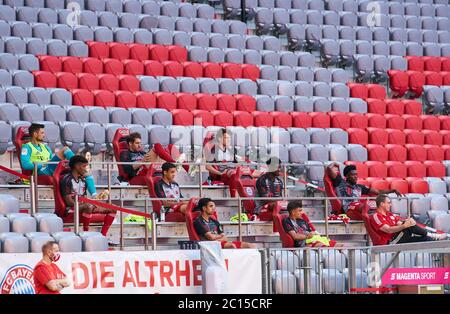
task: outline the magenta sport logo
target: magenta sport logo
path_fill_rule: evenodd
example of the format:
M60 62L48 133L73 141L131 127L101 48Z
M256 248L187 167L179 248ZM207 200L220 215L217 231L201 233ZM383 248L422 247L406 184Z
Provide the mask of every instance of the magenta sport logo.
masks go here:
M33 270L30 266L23 264L16 264L9 268L1 279L0 288L0 294L35 294L35 291L33 279Z

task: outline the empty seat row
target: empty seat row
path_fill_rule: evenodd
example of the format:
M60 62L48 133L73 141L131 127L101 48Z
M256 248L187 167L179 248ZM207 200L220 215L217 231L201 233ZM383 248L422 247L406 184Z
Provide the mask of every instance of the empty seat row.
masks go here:
M381 144L367 144L366 146L369 156L369 160L385 162L386 161L399 161L403 162L408 160L413 161L441 161L450 157L450 146L448 145L441 146L433 145L428 145L406 144L404 146L395 144L379 145ZM349 140L351 144L353 139L349 134Z
M39 38L30 38L10 37L2 36L0 42L0 52L3 52L16 55L27 54L38 55L40 54L56 56L72 56L87 57L88 53L88 47L84 42L77 40L69 40L65 41L57 39L51 39L43 40Z
M281 66L261 65L260 68L261 75L261 79L274 80L280 80L295 81L297 80L310 82L315 81L345 83L349 81L348 73L342 69L333 69L319 68L307 67L287 66L285 65Z
M370 127L366 129L350 128L343 128L348 132L351 143L358 143L363 145L372 144L376 144L385 145L389 144L400 145L410 144L423 145L450 145L450 134L448 130L434 131L436 130L422 130L404 129L402 130L390 128L384 129ZM343 127L343 125L332 122L332 127Z
M440 114L438 113L448 114L448 110L450 105L450 72L447 72L448 81L447 86L429 86L427 85L423 86L424 92L423 99L424 97L424 104L426 107L426 113Z
M72 103L72 98L71 94L67 90L59 88L51 88L47 89L38 87L29 87L25 88L17 86L6 86L0 89L0 102L6 102L16 104L24 104L28 103L41 104L45 105L48 104L53 104L63 106L70 106Z
M430 43L434 43L449 44L450 42L450 32L445 30L435 31L437 30L426 30L408 29L408 30L400 28L392 28L389 30L390 36L390 40L402 42Z
M405 94L411 98L416 98L421 96L423 92L424 85L433 85L437 86L450 84L450 72L441 72L442 74L434 72L422 71L405 71L392 70L388 71L389 79L389 85L392 92L395 97L401 97L405 95Z
M430 71L435 72L446 71L450 71L450 57L429 57L411 56L407 56L406 59L408 63L408 70L413 71Z
M170 60L162 61L150 60L140 61L133 59L124 59L120 61L112 58L107 58L99 59L90 57L88 58L66 57L57 58L52 56L39 56L40 66L40 70L52 72L68 72L72 74L102 74L123 75L121 74L134 75L185 77L238 78L247 78L253 80L259 79L259 69L256 65L248 64L193 62L189 62L185 61L181 62Z

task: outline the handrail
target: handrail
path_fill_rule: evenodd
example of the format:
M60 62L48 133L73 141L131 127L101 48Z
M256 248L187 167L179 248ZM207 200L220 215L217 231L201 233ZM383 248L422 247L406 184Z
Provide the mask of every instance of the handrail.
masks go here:
M443 241L424 242L410 243L404 243L392 245L388 245L372 246L371 249L373 253L393 253L405 251L414 251L426 249L433 250L437 249L440 250L444 249L450 253L450 240L445 240ZM425 244L426 248L423 248Z
M96 206L110 209L135 215L141 216L147 218L151 218L151 214L145 213L138 211L133 210L124 208L116 205L110 204L95 200L80 196L79 198L78 196L79 201L91 204Z
M0 170L4 171L11 174L21 178L25 180L30 180L31 176L27 175L24 174L16 171L4 166L0 165Z

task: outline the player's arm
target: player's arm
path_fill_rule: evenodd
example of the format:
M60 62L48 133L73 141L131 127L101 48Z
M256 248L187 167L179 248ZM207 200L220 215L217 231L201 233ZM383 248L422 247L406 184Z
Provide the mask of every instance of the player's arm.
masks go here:
M380 228L380 230L386 233L397 233L403 230L415 225L415 224L414 220L410 218L411 219L407 219L404 223L394 226L389 226L385 224Z
M27 146L29 145L22 145L21 156L21 164L23 169L26 170L34 170L34 163L30 161L31 155L31 149ZM42 167L42 164L38 163L37 166L37 167L39 171Z
M210 165L206 165L205 167L208 172L216 175L222 175L222 172L221 172L214 167L215 166Z
M338 177L339 173L339 165L336 163L332 163L328 165L326 169L328 176L332 179L336 179Z
M374 188L370 188L369 191L370 194L374 194L376 195L383 194L387 194L394 193L399 197L403 196L402 195L399 191L395 189L385 190L379 190Z
M312 237L312 235L311 233L305 234L297 233L293 230L288 232L293 239L298 241L302 241Z

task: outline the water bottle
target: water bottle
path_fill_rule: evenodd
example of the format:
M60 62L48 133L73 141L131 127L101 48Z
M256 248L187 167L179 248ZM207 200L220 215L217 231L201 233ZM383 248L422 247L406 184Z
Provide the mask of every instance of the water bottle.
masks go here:
M160 213L160 222L164 222L165 220L165 209L166 208L162 207Z

